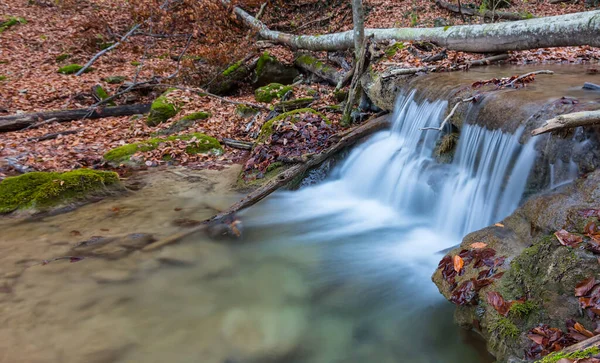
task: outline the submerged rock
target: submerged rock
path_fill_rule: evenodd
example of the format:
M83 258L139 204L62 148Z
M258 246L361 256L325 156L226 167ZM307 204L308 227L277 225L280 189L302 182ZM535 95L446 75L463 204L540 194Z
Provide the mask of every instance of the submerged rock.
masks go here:
M591 331L595 329L594 315L587 312L582 317L580 301L575 295L575 287L586 278L600 275L600 266L594 243L583 235L586 224L590 222L599 223L600 213L596 212L600 205L600 171L597 171L560 190L546 193L533 198L499 224L467 235L459 247L451 251L442 261L439 268L433 276L433 280L445 297L457 304L455 319L460 325L480 332L488 342L488 348L501 362L513 357L523 358L525 351L535 351L535 343L526 336L530 329L542 324L567 332L566 320L573 319ZM572 247L561 243L554 233L563 229L582 237L582 243L575 243ZM456 272L455 256L460 256L465 265ZM470 283L474 285L469 299L463 299L468 292L463 287ZM494 293L498 293L508 305L501 304ZM480 252L485 250L494 251L494 255Z
M17 210L30 209L44 211L72 202L82 201L92 196L105 195L112 190L122 189L117 173L85 169L80 169L63 173L51 172L32 172L14 177L9 177L0 182L0 213L8 213Z

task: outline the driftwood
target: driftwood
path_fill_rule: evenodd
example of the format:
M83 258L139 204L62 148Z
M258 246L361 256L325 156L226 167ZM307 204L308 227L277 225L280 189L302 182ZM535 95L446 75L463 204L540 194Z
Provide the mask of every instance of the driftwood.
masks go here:
M317 166L346 147L350 146L362 138L389 126L390 122L387 116L383 116L372 119L350 131L345 131L338 135L339 140L332 146L320 153L307 155L304 163L294 165L280 173L264 185L249 194L226 210L199 225L185 231L170 236L146 246L142 251L151 251L176 242L185 237L219 224L229 221L233 223L237 223L234 217L236 213L257 203L281 187L285 185L311 168Z
M580 126L587 126L600 124L600 110L596 110L594 111L583 111L560 115L554 118L547 120L543 126L535 129L531 132L532 136L538 135L556 130L567 128L572 128Z
M254 144L251 142L242 141L226 138L224 138L220 141L224 144L230 147L240 149L247 150L251 150Z
M419 129L421 130L431 130L442 131L447 122L449 121L454 114L461 103L466 102L470 102L474 100L474 97L469 97L471 98L464 99L457 102L445 119L444 119L439 128L431 127L427 127Z
M137 114L143 114L149 112L151 104L136 104L132 105L126 105L111 107L99 108L92 110L88 108L57 111L51 111L32 113L13 115L0 117L0 132L4 132L20 130L26 128L39 122L51 119L56 122L65 122L87 118L92 119L96 119L115 116L127 116Z
M470 16L475 16L487 18L493 20L499 19L516 21L517 20L523 20L528 18L521 14L513 12L503 12L486 10L482 12L481 10L465 7L459 6L440 0L436 0L437 5L440 7L453 12L461 14L461 16L467 15Z
M511 82L509 84L507 87L514 87L515 84L522 79L523 79L532 75L543 74L550 74L550 75L554 74L554 72L549 70L538 70L540 71L535 71L531 72L521 75L516 78Z
M593 90L600 91L600 85L594 84L595 83L585 82L583 87L581 88L588 90Z

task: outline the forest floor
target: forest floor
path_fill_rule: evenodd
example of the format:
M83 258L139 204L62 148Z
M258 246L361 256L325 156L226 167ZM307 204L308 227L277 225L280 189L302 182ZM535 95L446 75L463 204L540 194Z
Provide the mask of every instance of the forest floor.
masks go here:
M0 32L0 116L29 112L89 107L95 103L91 90L94 85L101 85L110 95L118 92L124 85L107 83L107 77L122 76L129 81L165 78L177 71L177 76L167 81L171 84L196 87L206 83L206 75L226 69L234 60L218 63L202 60L213 51L213 46L204 43L202 34L195 36L188 45L188 38L183 36L162 38L142 34L134 36L95 62L92 71L81 76L58 74L58 68L71 63L84 64L103 47L120 38L134 23L131 5L121 0L87 0L76 4L40 0L28 1L0 2L0 18L18 17L25 20ZM0 133L0 180L16 173L14 162L31 170L60 171L84 167L105 167L101 156L110 149L149 138L169 125L147 126L143 118L124 116L62 123L50 123L26 130ZM319 34L352 29L351 3L338 1L327 10L319 1L294 1L268 5L262 19L271 29L299 33ZM253 142L266 116L265 112L253 123L236 113L236 105L190 91L178 90L175 95L182 106L178 117L199 111L209 111L212 117L196 122L183 132L201 132L219 139L228 138ZM465 23L459 14L452 13L427 0L366 0L367 27L431 27L435 24L456 25ZM549 63L589 63L592 71L600 58L600 49L587 47L569 47L510 52L507 62L514 64ZM227 164L245 162L250 152L225 146L223 155L199 154L168 161L194 168L219 168ZM564 14L588 10L582 2L550 4L545 2L514 1L512 7L500 10L542 16ZM314 83L299 87L300 93L316 91L320 98L310 107L322 110L332 122L331 132L339 130L340 113L325 111L324 106L336 104L332 86ZM151 103L165 88L127 93L117 99L116 104ZM424 62L406 47L388 57L386 63L409 67L421 66ZM253 45L254 37L240 24L234 31L240 44L238 51L258 55L265 50ZM440 69L488 56L449 51L447 58L435 64ZM227 99L239 102L256 103L252 88L248 85L241 87ZM284 63L293 64L294 54L283 46L272 46L266 49ZM151 166L168 163L154 153L145 155ZM74 133L43 141L37 140L40 136L72 130ZM484 18L466 17L466 22L481 22ZM176 60L185 48L186 62ZM258 8L248 10L255 14Z

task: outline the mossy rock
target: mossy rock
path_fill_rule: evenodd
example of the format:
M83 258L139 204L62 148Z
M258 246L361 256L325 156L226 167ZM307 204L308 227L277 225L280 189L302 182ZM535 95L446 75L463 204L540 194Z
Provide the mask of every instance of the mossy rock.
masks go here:
M59 55L55 58L56 62L60 62L64 61L72 56L69 54L64 53Z
M321 119L328 124L331 124L331 121L327 119L324 115L313 109L308 108L304 108L295 110L281 114L274 118L266 122L262 125L261 130L257 139L257 143L264 142L273 132L274 125L280 122L285 121L289 121L295 123L302 120L304 115L309 114L317 116Z
M391 58L399 51L403 49L404 49L404 44L401 42L396 42L387 48L384 52L387 58Z
M191 134L172 136L165 138L154 138L144 141L136 143L124 145L111 150L104 154L103 159L113 165L118 165L122 163L126 163L130 161L131 156L138 152L144 152L153 150L159 147L160 143L171 141L176 141L180 140L187 141L191 140L195 138L197 142L189 144L186 148L186 152L189 154L194 154L212 152L218 154L222 153L223 150L218 140L202 133L191 133Z
M128 78L124 76L111 76L103 78L103 82L104 81L109 84L120 84L124 82L124 81Z
M194 121L199 120L203 120L208 118L212 115L208 112L200 111L189 114L185 116L181 118L183 119L181 120Z
M53 172L33 172L14 177L9 177L0 182L0 213L8 213L22 209L31 209L44 210L76 200L82 200L91 193L107 192L109 186L120 186L119 178L117 174L113 172L99 171L87 169L81 169L63 173Z
M146 121L147 126L156 126L162 123L175 116L179 112L179 108L175 104L171 103L167 97L168 93L173 90L168 90L160 96L152 103L150 112Z
M236 106L236 111L235 109L236 115L237 115L243 118L249 118L255 116L259 111L253 107L242 104L240 104Z
M288 92L294 88L291 86L285 86L279 83L271 83L271 84L261 87L255 90L255 99L259 102L263 102L268 103L275 99L279 99L284 96Z
M59 68L58 73L65 74L74 74L81 70L83 66L76 64L70 64L63 67ZM92 72L93 68L92 67L88 67L85 71L84 73Z
M301 98L285 101L280 102L274 105L272 110L279 112L286 112L294 110L303 108L307 108L309 105L315 101L315 99L311 97Z
M0 23L0 33L14 26L21 24L26 24L27 22L25 18L19 17L10 16L6 21Z
M345 102L348 96L348 91L340 90L334 90L334 95L335 99L339 102Z
M256 87L264 86L272 83L289 84L293 83L295 78L299 75L298 70L293 67L282 64L281 62L267 52L264 52L258 60L255 70L254 85Z

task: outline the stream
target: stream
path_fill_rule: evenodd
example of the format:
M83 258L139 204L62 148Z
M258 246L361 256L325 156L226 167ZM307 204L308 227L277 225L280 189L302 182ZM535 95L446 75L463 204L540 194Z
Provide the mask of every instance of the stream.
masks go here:
M325 179L294 191L280 191L240 214L244 235L238 242L214 241L197 234L180 243L152 253L136 252L116 258L89 258L74 265L60 260L43 266L34 264L43 258L66 254L73 243L92 237L98 228L110 235L154 230L165 236L180 229L170 223L177 215L200 220L214 214L216 199L220 198L221 209L236 198L221 184L207 186L200 197L193 183L203 184L203 178L233 176L240 170L193 175L192 184L175 196L180 175L170 175L162 184L171 186L166 194L158 183L147 186L147 194L103 201L80 208L75 212L17 224L2 222L2 277L0 284L0 362L183 362L226 363L262 362L313 363L354 362L493 363L480 338L452 324L453 306L440 295L430 278L445 250L458 244L465 234L502 220L518 206L536 155L533 143L519 143L520 129L512 135L468 124L463 128L454 159L449 165L436 162L433 152L441 133L419 129L439 126L447 107L446 101L415 100L415 92L398 97L392 129L377 133L356 147L328 173Z

